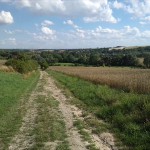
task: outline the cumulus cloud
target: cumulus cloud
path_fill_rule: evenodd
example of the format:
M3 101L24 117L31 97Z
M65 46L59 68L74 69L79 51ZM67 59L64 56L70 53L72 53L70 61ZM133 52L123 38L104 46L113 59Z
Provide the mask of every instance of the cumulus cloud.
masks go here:
M12 16L10 12L2 11L0 13L0 24L12 24L14 21Z
M117 23L119 20L114 17L113 17L112 13L112 9L109 8L109 6L105 6L107 7L103 9L98 13L89 17L84 17L84 21L87 22L95 22L102 21L106 22Z
M47 27L42 27L41 30L44 34L49 35L53 35L54 33L54 31Z
M145 24L150 21L150 0L130 0L129 2L129 0L122 2L121 0L119 1L120 0L115 0L112 4L114 8L118 9L122 9L130 14L132 14L133 18L139 19L141 20L145 20L145 22L141 21L140 20L140 24Z
M41 28L41 32L39 33L35 33L33 34L34 38L35 39L43 41L49 40L53 40L57 38L56 37L55 31L45 26L42 26Z
M148 30L145 31L140 35L144 38L148 38L149 40L150 36L150 31Z
M56 31L48 27L43 26L39 26L39 28L38 32L34 33L23 32L24 36L29 37L25 40L26 39L17 39L17 43L16 40L16 35L14 32L13 37L14 38L5 39L5 46L8 47L8 42L13 48L13 44L15 47L20 46L27 48L25 47L31 47L28 45L34 45L35 48L67 48L96 47L107 47L119 45L138 45L142 43L143 44L148 45L150 36L150 31L148 30L143 31L136 27L126 26L125 26L120 29L111 28L107 28L100 26L97 27L93 29L90 29L74 28L71 30L63 32ZM4 39L0 39L1 44L1 40L4 41ZM21 44L18 46L19 42ZM9 30L5 32L9 32Z
M146 24L150 24L150 16L147 16L140 19L143 21L140 21L140 24L145 25Z
M113 7L117 9L119 9L124 8L124 4L120 2L118 2L117 0L113 3Z
M54 25L54 23L53 22L48 20L44 20L41 24L41 25L46 27L49 26Z
M29 0L19 0L21 1L16 0L12 0L10 1L14 1L15 4L20 7L26 7L33 11L40 11L40 13L58 14L57 13L57 12L61 13L62 12L66 9L65 8L64 4L62 0L31 0L33 1Z
M146 16L143 20L150 22L150 16Z
M77 39L79 38L87 40L88 39L92 40L95 39L102 39L106 41L109 40L116 41L117 39L120 40L127 39L131 40L129 39L134 39L135 37L135 39L144 37L144 34L145 36L147 32L142 32L136 27L125 26L121 29L117 30L118 29L104 28L100 26L96 28L91 30L76 29L75 31L70 33L70 34L74 34L73 35L69 37L73 37Z
M113 16L113 12L111 8L110 9L110 4L108 0L74 0L76 1L70 0L31 0L8 0L19 7L25 7L32 11L34 11L40 13L44 13L50 15L64 16L73 17L83 17L86 22L107 21L105 22L116 23L118 20Z
M137 17L142 17L146 15L150 14L150 1L148 0L142 0L144 1L138 0L131 0L130 2L129 0L129 5L127 7L128 9L127 10L128 12L133 14Z
M64 21L64 25L65 24L72 26L73 28L77 28L79 27L75 24L74 23L72 20L66 20L68 21Z
M78 37L85 38L85 31L80 29L77 29L76 32L76 34Z
M31 3L30 0L21 0L19 1L15 1L15 4L16 2L19 6L24 7L31 7Z

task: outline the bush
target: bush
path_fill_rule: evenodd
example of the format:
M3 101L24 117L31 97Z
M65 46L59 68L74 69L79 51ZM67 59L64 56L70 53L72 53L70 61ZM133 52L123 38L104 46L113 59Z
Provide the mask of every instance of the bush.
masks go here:
M150 68L150 55L146 55L148 56L145 56L144 61L144 65L148 68Z
M39 63L42 70L46 70L49 66L47 62L45 61L43 61Z
M5 64L8 66L12 66L14 69L15 70L20 73L24 74L30 72L34 70L37 70L38 68L38 63L34 60L21 60L17 59L19 60L15 59L10 59L12 60L8 60Z

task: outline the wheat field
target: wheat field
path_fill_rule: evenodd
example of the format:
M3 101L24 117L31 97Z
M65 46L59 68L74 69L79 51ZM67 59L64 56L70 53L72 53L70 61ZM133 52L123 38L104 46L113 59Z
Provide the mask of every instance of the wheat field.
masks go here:
M102 67L67 67L53 66L49 68L52 70L62 72L66 74L78 77L92 82L96 84L107 85L113 88L115 88L123 90L127 92L135 92L144 94L146 93L150 93L150 70L148 69L138 69L126 68Z

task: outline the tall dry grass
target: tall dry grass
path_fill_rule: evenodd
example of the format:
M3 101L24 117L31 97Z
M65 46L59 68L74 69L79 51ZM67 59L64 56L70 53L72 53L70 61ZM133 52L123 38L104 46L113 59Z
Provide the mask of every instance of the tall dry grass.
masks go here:
M0 59L0 66L5 64L5 63L7 60Z
M0 71L3 72L14 72L14 69L10 66L6 66L5 64L6 60L0 60Z
M15 72L13 68L10 66L0 65L0 71L5 72Z
M115 88L130 92L135 92L144 94L146 93L150 93L150 70L148 69L140 69L122 68L111 68L105 67L107 68L95 67L64 67L54 66L49 68L52 69L52 70L62 72L69 75L76 76L83 79L90 81L97 84L107 85L113 88Z

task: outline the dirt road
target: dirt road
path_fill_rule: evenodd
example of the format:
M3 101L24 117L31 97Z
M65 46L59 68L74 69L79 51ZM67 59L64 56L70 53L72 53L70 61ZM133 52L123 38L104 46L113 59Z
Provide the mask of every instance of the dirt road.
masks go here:
M61 89L56 86L54 79L51 78L46 72L42 71L41 72L41 73L39 81L36 88L35 89L31 94L31 95L25 106L26 112L26 113L23 118L21 127L17 133L12 139L8 149L11 150L19 150L32 149L37 146L36 139L36 134L34 131L38 123L36 119L41 112L39 114L39 109L46 109L45 106L50 110L45 112L47 113L51 113L49 115L54 112L61 115L62 119L65 124L65 128L64 129L66 133L67 137L63 137L67 139L65 139L69 144L69 149L74 150L83 150L90 149L90 143L84 139L83 139L78 130L74 125L74 120L75 122L78 118L82 120L82 110L81 110L75 106L74 106L69 103L69 99L64 95ZM106 150L114 150L118 149L115 146L113 136L109 133L104 133L100 136L95 135L91 131L86 129L91 139L92 143L93 146L94 144L95 149ZM42 148L43 149L57 149L57 148L61 142L62 141L55 140L51 141L51 139L47 137L47 141L44 141L43 146L46 143L47 146ZM41 105L42 102L48 101L49 96L50 94L53 98L55 102L56 100L59 104L54 110L52 106ZM37 99L41 96L44 98L39 101ZM48 119L50 118L46 118L46 122ZM46 131L51 130L50 128ZM44 126L43 129L45 128Z

